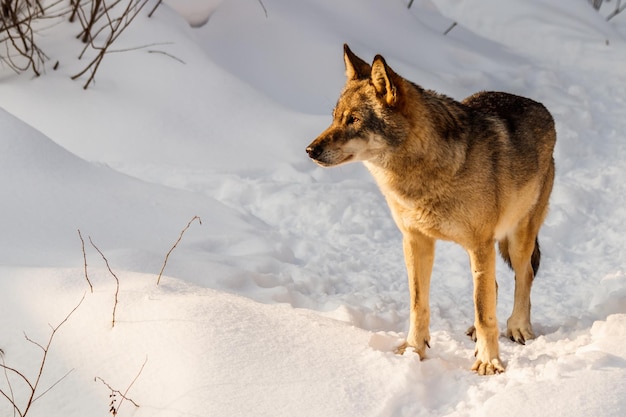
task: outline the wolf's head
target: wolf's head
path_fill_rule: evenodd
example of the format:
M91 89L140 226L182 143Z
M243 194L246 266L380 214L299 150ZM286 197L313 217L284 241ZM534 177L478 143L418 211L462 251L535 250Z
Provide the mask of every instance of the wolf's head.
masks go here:
M331 125L307 147L307 153L319 165L328 167L354 161L367 161L379 158L403 141L408 131L408 123L399 110L403 100L404 80L389 67L382 56L376 55L371 66L351 52L348 45L344 45L344 56L347 80L333 113L333 120Z

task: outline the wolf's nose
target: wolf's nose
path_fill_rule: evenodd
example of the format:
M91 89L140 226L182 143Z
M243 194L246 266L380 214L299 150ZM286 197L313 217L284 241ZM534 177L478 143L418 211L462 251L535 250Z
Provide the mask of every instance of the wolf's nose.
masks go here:
M317 159L321 154L323 152L322 147L318 146L310 146L306 148L306 152L308 153L309 157L313 159Z

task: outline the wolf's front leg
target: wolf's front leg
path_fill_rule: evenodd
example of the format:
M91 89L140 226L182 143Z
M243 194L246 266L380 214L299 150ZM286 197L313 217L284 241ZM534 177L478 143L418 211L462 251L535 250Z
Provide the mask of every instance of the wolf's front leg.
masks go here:
M413 347L420 357L424 360L426 348L429 344L430 339L429 328L430 313L429 304L429 294L430 278L434 259L435 241L419 232L403 232L403 244L404 254L408 275L408 280L410 295L410 316L409 331L406 342L398 348L398 353L403 353L409 347Z
M475 354L476 360L471 369L481 375L489 375L504 372L504 366L499 357L498 337L499 333L496 315L497 289L495 275L495 251L494 242L488 242L473 250L468 250L470 257L474 286L475 320L476 349Z

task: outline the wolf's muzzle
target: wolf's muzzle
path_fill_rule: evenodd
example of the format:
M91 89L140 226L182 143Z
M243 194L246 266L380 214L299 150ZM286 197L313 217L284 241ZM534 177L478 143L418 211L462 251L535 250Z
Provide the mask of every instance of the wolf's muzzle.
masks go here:
M317 160L322 154L324 150L323 146L308 146L306 149L307 154L308 152L309 157L315 160Z

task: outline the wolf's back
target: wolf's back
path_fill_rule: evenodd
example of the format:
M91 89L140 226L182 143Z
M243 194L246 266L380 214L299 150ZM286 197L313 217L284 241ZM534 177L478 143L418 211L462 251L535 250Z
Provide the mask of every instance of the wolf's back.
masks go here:
M551 154L556 141L556 137L553 118L544 105L531 99L503 92L479 92L463 100L463 104L482 113L496 117L502 121L507 129L513 144L521 150L535 147L539 144L543 149Z

